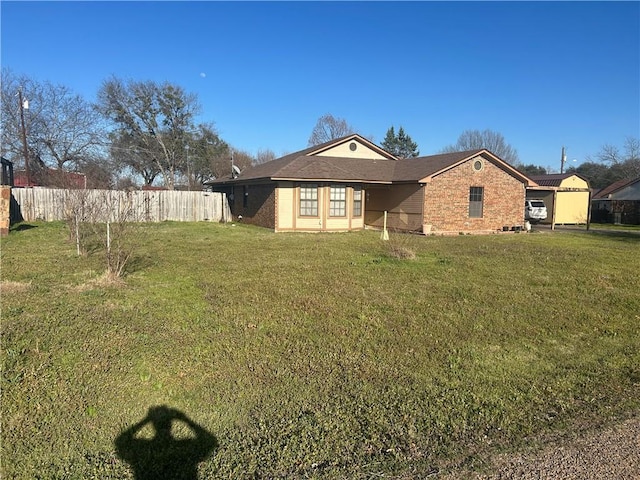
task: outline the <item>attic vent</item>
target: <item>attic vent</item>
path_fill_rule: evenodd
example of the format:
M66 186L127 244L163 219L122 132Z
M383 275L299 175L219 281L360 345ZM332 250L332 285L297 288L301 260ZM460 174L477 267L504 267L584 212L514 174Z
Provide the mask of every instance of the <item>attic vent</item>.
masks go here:
M357 144L355 142L351 142L349 146L349 148L351 151L355 151L357 148Z
M482 160L480 159L476 159L473 163L473 170L477 172L479 172L483 170L484 164Z

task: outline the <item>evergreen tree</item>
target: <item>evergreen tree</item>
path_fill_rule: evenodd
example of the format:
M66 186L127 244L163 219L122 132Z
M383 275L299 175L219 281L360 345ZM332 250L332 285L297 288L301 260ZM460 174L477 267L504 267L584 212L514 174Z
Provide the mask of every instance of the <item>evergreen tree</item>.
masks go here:
M411 158L419 156L419 153L417 143L412 140L410 136L405 133L404 128L400 126L397 135L392 125L387 132L382 143L383 148L394 155L401 158Z

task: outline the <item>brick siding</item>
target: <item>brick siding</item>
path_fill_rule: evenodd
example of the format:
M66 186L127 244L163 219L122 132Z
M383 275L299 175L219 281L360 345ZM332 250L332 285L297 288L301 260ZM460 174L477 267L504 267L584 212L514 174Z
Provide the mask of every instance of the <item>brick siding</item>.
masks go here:
M275 228L275 184L271 185L249 185L247 188L247 206L244 208L244 193L243 186L237 184L235 187L234 203L232 207L232 212L235 217L242 216L242 222L273 229Z
M483 169L478 172L473 170L474 158L437 176L425 187L424 210L424 223L432 225L432 232L463 232L494 231L502 230L503 226L522 226L524 222L525 187L523 183L489 161L485 159ZM469 193L470 187L484 187L483 218L469 218Z
M10 215L11 193L11 187L7 186L0 186L0 236L7 236L9 232L10 224Z

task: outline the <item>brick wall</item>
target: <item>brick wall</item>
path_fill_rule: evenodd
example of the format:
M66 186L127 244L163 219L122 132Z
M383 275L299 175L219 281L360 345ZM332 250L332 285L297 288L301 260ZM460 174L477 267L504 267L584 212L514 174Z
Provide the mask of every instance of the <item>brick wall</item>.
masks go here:
M4 237L8 235L10 226L10 215L11 193L11 187L7 186L0 186L0 236Z
M522 226L524 222L524 210L525 188L523 183L484 158L482 171L474 171L473 166L475 159L470 160L435 177L425 188L424 223L432 225L432 232L470 232L502 230L502 226ZM469 193L470 187L484 187L483 218L469 218Z
M233 213L236 218L242 214L242 222L273 229L275 228L275 184L271 185L248 185L246 191L247 195L246 197L247 207L244 206L244 201L245 191L241 185L236 185L234 198Z

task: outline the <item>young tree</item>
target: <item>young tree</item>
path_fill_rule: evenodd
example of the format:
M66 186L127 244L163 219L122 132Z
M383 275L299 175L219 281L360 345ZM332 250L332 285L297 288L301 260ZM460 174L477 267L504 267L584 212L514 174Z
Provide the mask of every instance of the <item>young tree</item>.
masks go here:
M402 125L399 129L396 135L392 125L388 130L381 145L383 148L397 157L404 158L412 158L420 156L417 143L413 142L410 136L405 133Z
M485 148L504 160L513 165L519 164L519 157L516 149L507 143L502 134L488 129L483 131L477 130L467 130L462 133L455 144L446 147L441 151L444 153L451 152L472 150Z
M347 124L346 120L337 118L330 114L326 114L319 118L312 132L308 142L308 146L313 146L322 144L338 138L344 137L354 132L354 128Z
M181 87L167 82L161 84L151 81L142 82L130 81L126 82L114 77L104 82L98 93L98 108L116 127L116 133L121 140L123 138L132 142L130 146L136 152L136 156L152 162L163 177L165 186L174 190L177 174L186 170L187 165L185 143L188 133L194 130L194 119L200 108L197 97L184 91Z

